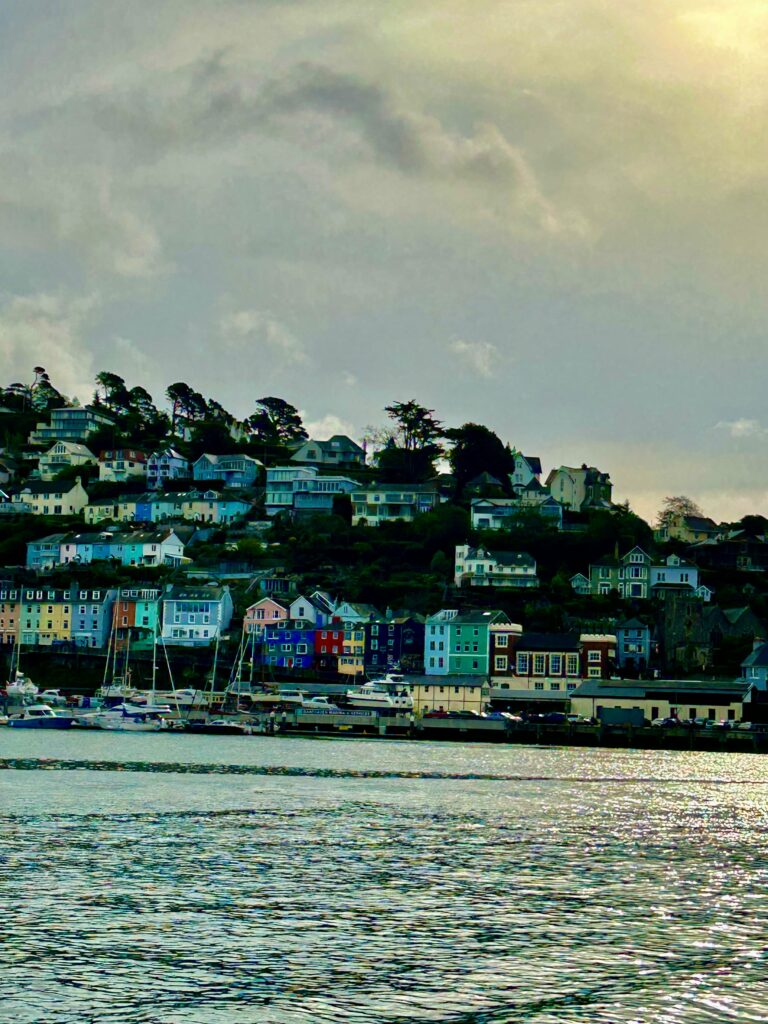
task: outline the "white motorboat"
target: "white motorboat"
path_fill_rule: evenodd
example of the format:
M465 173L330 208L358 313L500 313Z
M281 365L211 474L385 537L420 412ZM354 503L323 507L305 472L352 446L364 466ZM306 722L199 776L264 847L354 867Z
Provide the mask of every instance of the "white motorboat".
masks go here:
M346 692L347 703L350 707L374 710L385 710L410 711L414 708L413 698L409 688L404 683L398 683L396 687L389 688L384 685L384 681L369 681L357 688Z
M17 671L12 682L7 684L6 691L8 698L20 701L29 698L36 698L39 692L38 687L25 675L21 672Z
M114 707L82 716L78 720L79 724L93 728L115 731L130 731L151 732L160 731L168 728L168 724L164 716L171 714L172 710L169 705L135 705L123 703Z

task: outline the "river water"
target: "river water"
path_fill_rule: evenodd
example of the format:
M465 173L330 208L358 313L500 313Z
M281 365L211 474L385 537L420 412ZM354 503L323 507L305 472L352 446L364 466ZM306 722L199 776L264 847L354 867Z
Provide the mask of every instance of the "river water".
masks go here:
M0 1023L5 1024L288 1024L313 1022L499 1024L508 1022L618 1024L768 1021L768 758L752 755L626 751L349 740L4 731L0 735L0 773Z

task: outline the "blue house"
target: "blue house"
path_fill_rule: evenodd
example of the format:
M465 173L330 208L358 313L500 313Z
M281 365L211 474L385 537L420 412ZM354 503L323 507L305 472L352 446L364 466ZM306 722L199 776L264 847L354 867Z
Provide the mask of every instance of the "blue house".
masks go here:
M261 664L290 669L308 669L313 667L315 654L315 628L297 628L289 620L286 625L282 623L278 626L270 626L265 629L260 660Z
M195 481L201 482L216 483L222 487L241 488L253 486L259 474L262 464L259 460L244 454L226 455L202 454L193 465L193 477Z
M30 569L38 569L51 567L60 563L61 543L67 535L63 533L57 533L42 538L38 540L27 542L26 567Z
M104 649L108 644L112 621L114 603L118 592L113 589L78 590L73 586L71 593L71 638L77 646L98 649Z
M639 671L648 667L651 656L651 628L636 617L623 622L616 628L617 646L616 662L619 669L633 669Z
M420 617L408 615L363 623L365 642L364 664L366 672L406 671L420 671L423 663L425 624Z

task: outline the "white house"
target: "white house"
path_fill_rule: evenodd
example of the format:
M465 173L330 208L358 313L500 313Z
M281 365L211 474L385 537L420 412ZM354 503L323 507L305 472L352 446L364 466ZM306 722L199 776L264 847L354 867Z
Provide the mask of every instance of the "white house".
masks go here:
M650 583L651 589L659 585L674 586L686 585L695 591L699 586L699 571L697 566L680 558L678 555L673 554L668 556L666 560L660 564L652 564L650 570Z
M290 620L307 622L318 627L323 627L329 624L335 613L333 601L329 595L320 591L316 591L308 596L301 595L291 602L288 616Z
M161 451L152 453L147 460L147 486L151 489L162 489L167 482L171 480L182 479L190 477L191 471L188 461L172 448L169 448Z
M326 441L310 440L303 443L291 457L291 461L326 466L335 466L344 467L363 466L365 462L365 452L363 448L346 435L335 435Z
M38 464L38 472L41 480L48 481L53 480L62 469L73 467L95 464L97 460L95 455L84 445L76 442L64 441L58 441L44 454L40 456Z
M455 546L455 566L454 581L456 586L492 586L514 588L533 588L538 586L535 558L525 553L496 551L492 552L483 548L474 548L466 544Z
M515 454L514 467L511 477L513 486L517 488L525 487L533 481L540 483L542 471L541 463L539 457L525 456L519 452Z
M588 508L611 509L612 484L609 475L585 464L580 467L562 466L550 472L545 483L553 497L567 508L574 511L581 511Z

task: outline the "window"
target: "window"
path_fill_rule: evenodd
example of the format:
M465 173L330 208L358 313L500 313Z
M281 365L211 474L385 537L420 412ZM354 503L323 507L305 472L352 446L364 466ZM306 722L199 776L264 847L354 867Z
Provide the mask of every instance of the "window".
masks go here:
M576 689L576 684L574 683L567 683L566 686L566 690L568 691L572 691Z
M533 669L534 675L544 675L546 664L546 656L543 654L534 654L534 664Z
M555 691L559 691L561 688L561 684L558 682L554 683L550 683L550 690Z
M507 634L498 634L495 638L496 648L508 648L508 638Z
M680 574L680 582L683 583L688 583L689 581L689 574L688 572L684 572Z
M526 653L518 653L516 660L516 673L519 675L528 675L529 671L529 666L530 656Z
M600 663L601 659L601 652L598 650L590 650L588 653L588 663Z
M588 678L601 678L601 671L600 667L588 667Z
M535 682L534 685L534 689L537 690L544 690L544 683L542 682Z
M495 656L495 669L499 671L506 671L507 667L507 656Z
M610 593L610 584L604 583L600 583L598 589L600 595L606 595Z
M579 658L578 654L566 654L566 674L570 676L575 676L579 674Z
M550 675L562 675L562 655L558 654L551 654L549 659L550 667Z

